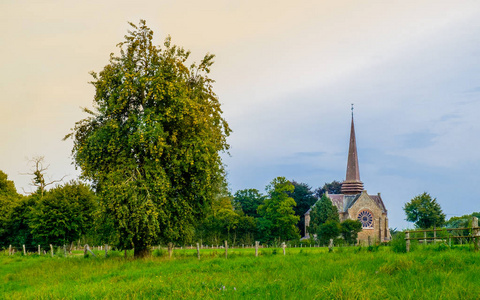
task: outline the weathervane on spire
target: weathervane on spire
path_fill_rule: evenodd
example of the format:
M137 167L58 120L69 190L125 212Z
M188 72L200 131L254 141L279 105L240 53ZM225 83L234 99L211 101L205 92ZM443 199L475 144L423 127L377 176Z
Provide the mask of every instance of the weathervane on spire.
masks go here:
M353 119L353 115L354 105L352 102L351 104L352 117Z

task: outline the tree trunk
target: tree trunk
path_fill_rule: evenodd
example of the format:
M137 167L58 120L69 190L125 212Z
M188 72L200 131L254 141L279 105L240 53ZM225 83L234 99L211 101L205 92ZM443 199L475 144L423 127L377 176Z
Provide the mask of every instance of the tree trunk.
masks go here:
M173 250L174 246L173 243L169 242L171 243L168 243L168 248L169 258L171 259L173 254Z
M143 248L135 247L134 250L134 258L142 258L149 257L151 254L151 249L148 247Z

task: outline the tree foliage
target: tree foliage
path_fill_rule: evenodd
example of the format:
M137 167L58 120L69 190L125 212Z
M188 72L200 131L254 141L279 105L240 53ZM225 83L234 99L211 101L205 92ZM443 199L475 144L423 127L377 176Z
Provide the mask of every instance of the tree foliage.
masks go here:
M277 239L282 240L286 240L299 238L299 231L296 225L299 219L295 214L294 208L296 204L293 198L287 196L294 191L294 186L283 177L277 177L268 185L266 189L268 197L263 204L259 206L258 211L261 217L259 220L259 228L266 240L272 240Z
M476 217L480 219L480 212L473 212L472 214L460 216L459 217L455 216L450 218L445 224L445 227L450 228L462 228L471 227L473 217Z
M304 183L299 183L295 181L290 181L294 187L294 192L288 193L290 197L294 199L297 205L294 208L295 214L300 217L299 221L296 226L299 228L301 236L305 236L305 217L304 215L308 210L318 199L314 195L314 193L309 185Z
M449 220L445 222L445 227L450 228L470 228L461 231L457 231L457 234L464 236L468 236L470 233L473 221L473 217L476 217L480 219L480 212L473 212L472 214L460 216L455 216L450 218ZM458 243L458 240L454 241Z
M260 193L257 189L245 189L243 190L238 190L234 195L233 202L234 200L234 206L239 208L248 216L255 217L255 218L259 217L257 210L260 205L264 203L266 197Z
M77 122L72 133L65 137L74 137L73 155L77 166L81 168L83 177L92 181L101 201L102 214L110 216L112 220L118 247L125 249L135 248L135 256L148 255L148 246L156 242L170 242L181 241L192 232L195 221L203 218L215 194L215 187L225 174L219 152L228 150L226 139L230 132L227 122L221 116L220 104L213 90L213 80L207 77L215 55L207 54L199 64L185 65L190 52L171 44L170 36L166 39L163 48L152 44L153 32L142 19L138 27L130 22L132 29L120 45L120 56L111 55L109 64L98 74L92 72L94 86L96 91L94 99L94 110L84 109L90 116Z
M69 244L89 232L93 229L93 217L96 206L96 200L93 191L86 185L80 182L71 181L71 182L48 191L36 204L32 209L29 221L29 225L34 238L38 243L47 246L50 244L58 245Z
M319 240L320 244L324 245L328 244L330 239L334 239L338 237L339 236L341 231L341 227L339 222L335 220L327 220L327 221L317 227L317 233L316 231L318 242Z
M347 219L340 224L341 229L340 231L343 238L348 245L350 245L355 244L358 236L358 234L362 229L362 225L360 221L356 220Z
M339 215L337 207L333 205L331 200L324 193L315 205L310 212L310 221L309 228L307 229L309 233L314 234L318 233L321 225L328 221L333 221L339 223Z
M314 193L315 193L315 196L320 199L327 191L330 194L341 194L341 189L342 183L338 181L335 180L329 183L325 183L323 187L321 188L317 188Z
M33 194L26 197L22 197L17 201L14 204L9 215L6 228L7 228L8 235L7 239L8 243L14 245L12 246L20 247L25 244L29 248L35 247L39 244L34 240L31 230L30 225L31 213L35 206L38 202L40 198L40 194Z
M10 198L14 198L19 196L16 189L14 184L12 180L8 180L8 175L4 173L4 172L0 170L0 196L8 197Z
M14 233L10 231L8 227L13 209L15 205L17 205L21 196L18 194L13 181L8 180L8 176L2 171L0 171L0 247L6 246L11 237Z
M406 220L412 222L414 222L416 227L425 229L426 228L437 226L437 227L442 226L445 222L445 215L442 210L436 199L431 197L428 193L424 192L424 193L415 197L409 202L405 204L404 209L407 217Z
M219 193L213 200L212 205L212 209L208 212L207 216L197 229L197 239L207 243L217 245L222 244L224 240L228 241L230 245L234 245L238 243L249 244L253 243L256 232L256 219L245 214L240 207L236 207L237 203L228 191L226 184L220 189Z

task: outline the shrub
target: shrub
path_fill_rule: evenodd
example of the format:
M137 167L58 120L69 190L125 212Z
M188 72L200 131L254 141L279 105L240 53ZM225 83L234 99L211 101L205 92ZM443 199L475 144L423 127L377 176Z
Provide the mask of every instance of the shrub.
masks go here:
M391 241L390 240L389 244L394 252L397 253L404 253L406 252L406 248L405 233L403 232L397 232L399 233L395 234Z
M436 243L438 244L434 244L432 247L433 250L439 252L445 251L451 248L446 244L444 243Z
M152 254L155 257L162 257L166 255L167 253L167 251L161 248L154 250Z

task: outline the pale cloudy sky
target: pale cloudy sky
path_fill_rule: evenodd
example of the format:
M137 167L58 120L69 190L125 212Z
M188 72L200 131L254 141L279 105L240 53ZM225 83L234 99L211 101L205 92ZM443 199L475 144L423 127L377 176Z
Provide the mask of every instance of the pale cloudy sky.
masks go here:
M25 1L1 0L0 5L0 169L7 173L19 190L30 190L28 176L20 175L30 169L27 159L42 154L50 165L49 176L59 178L67 173L72 180L78 173L71 164L71 142L60 141L74 123L84 117L79 107L91 107L94 92L88 72L101 70L128 30L128 23L144 19L155 32L158 45L169 33L175 43L191 50L196 61L207 52L217 54L212 76L216 80L215 89L223 105L224 115L232 128L230 156L225 156L231 190L254 188L261 190L277 175L307 183L314 189L333 180L344 180L350 120L350 103L354 103L361 179L369 193L381 192L389 213L390 227L404 228L409 225L404 219L403 204L426 190L439 201L448 217L480 211L476 188L480 181L480 122L477 116L480 110L480 1L451 1L380 1L329 0L319 1L236 1L226 0L204 1Z

